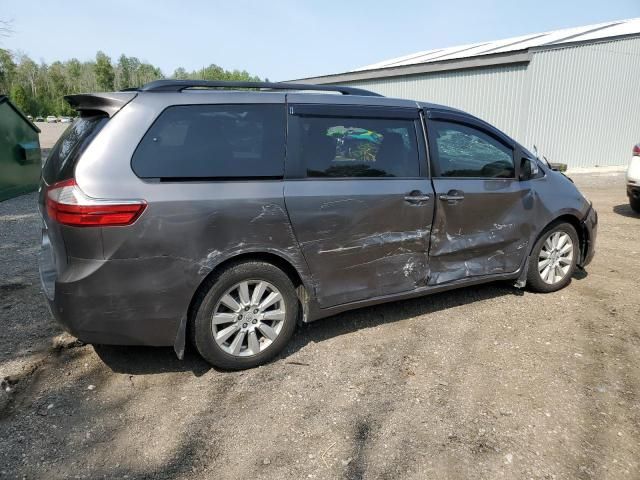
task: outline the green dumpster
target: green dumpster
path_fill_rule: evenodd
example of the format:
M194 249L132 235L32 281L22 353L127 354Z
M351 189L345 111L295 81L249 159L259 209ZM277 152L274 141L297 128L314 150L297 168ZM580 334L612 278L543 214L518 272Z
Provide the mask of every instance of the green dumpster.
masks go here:
M0 94L0 201L37 189L41 168L41 155L39 141L40 130L21 112L12 104L6 96Z

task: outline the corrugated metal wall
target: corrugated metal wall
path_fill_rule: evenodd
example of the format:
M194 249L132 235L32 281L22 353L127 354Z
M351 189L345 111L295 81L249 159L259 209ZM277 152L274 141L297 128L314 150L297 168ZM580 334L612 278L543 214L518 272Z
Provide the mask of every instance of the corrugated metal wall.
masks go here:
M534 145L552 161L566 163L571 167L585 167L599 165L620 165L628 162L632 146L640 140L640 38L634 38L535 52L529 66L508 66L446 72L352 82L348 85L365 88L390 96L439 103L462 109L488 121L530 148Z
M399 77L353 82L348 84L382 93L387 96L437 103L461 109L486 120L502 130L517 138L519 134L520 111L523 105L522 95L525 88L527 66L506 66L502 67L444 72L404 77Z
M630 159L632 146L640 141L640 38L538 52L534 55L527 72L530 88L528 107L523 110L524 127L521 141L528 146L534 143L550 160L566 163L573 167L583 167L626 164Z

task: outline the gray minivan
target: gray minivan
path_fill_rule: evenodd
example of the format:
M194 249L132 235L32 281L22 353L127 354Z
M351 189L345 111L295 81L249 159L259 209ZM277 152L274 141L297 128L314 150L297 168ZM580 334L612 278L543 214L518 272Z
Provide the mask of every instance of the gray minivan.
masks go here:
M160 80L131 91L66 96L66 100L81 114L56 144L43 167L40 199L43 227L40 267L43 287L54 315L65 328L86 343L173 346L181 358L188 336L204 359L225 370L258 366L276 355L290 338L298 322L309 322L354 308L497 280L509 280L538 292L552 292L569 284L575 268L585 266L593 257L597 226L597 213L568 178L548 167L514 140L487 123L462 111L427 103L387 98L357 88L277 83Z

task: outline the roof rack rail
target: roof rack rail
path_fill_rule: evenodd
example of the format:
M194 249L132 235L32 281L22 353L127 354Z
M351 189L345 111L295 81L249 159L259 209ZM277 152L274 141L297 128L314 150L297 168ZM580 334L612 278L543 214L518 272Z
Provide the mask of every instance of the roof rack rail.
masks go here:
M181 92L186 89L195 88L257 89L280 90L294 90L317 91L338 92L344 95L377 96L383 96L367 90L357 88L334 85L319 85L281 82L229 81L184 80L166 80L158 80L148 83L137 89L127 89L145 92Z

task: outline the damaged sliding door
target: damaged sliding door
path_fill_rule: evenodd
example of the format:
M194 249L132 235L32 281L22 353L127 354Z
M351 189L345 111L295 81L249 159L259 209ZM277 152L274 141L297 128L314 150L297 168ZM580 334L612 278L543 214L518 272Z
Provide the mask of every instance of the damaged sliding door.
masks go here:
M285 202L297 239L314 278L317 298L322 308L410 290L427 283L427 255L434 200L431 184L426 174L425 151L417 109L334 105L294 105L290 107L287 159L288 166L285 184Z

